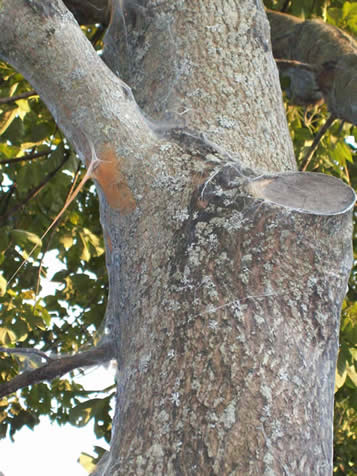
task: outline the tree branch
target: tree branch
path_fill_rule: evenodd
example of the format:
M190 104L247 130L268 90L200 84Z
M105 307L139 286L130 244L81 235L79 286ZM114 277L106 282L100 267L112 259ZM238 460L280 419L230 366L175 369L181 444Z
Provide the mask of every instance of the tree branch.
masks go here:
M102 364L114 357L114 347L112 342L108 342L87 351L67 357L51 360L45 365L34 370L25 372L17 376L9 382L3 383L0 387L0 398L8 395L24 387L38 383L46 380L50 380L63 375L76 368ZM8 352L15 349L5 349L4 351Z
M48 151L40 152L29 154L25 156L14 158L2 160L0 161L0 165L17 163L23 161L28 161L33 159L42 157L48 155L53 151L49 150Z
M37 355L44 359L48 361L52 361L53 359L49 357L46 353L41 351L37 349L27 348L14 348L0 347L0 352L11 354L32 354Z
M288 96L294 104L303 105L314 104L323 102L323 95L317 83L317 78L316 76L319 71L319 69L313 65L294 60L276 59L276 61L281 77L285 77L289 78L289 85L285 89Z
M14 102L18 100L27 98L32 96L36 96L38 95L36 91L32 90L30 91L19 94L15 96L0 98L0 104L8 104Z
M302 171L306 171L307 167L309 164L311 160L312 156L320 141L324 134L325 134L336 118L332 113L328 118L325 123L320 129L314 139L312 144L305 155L302 161L300 169Z
M103 148L105 135L96 125L108 117L108 106L100 98L116 96L111 106L112 127L121 138L122 151L116 151L120 157L133 157L131 148L135 150L153 136L151 129L136 104L128 86L113 74L98 55L95 50L61 0L26 2L22 0L4 0L0 17L0 57L9 63L31 81L32 85L49 109L57 123L82 160L87 159L91 152L89 141L96 150ZM106 11L106 2L101 0L95 1L95 12ZM82 79L74 81L73 68L76 64L76 77ZM19 27L22 32L21 38L14 33ZM48 45L46 49L41 48L44 42ZM75 1L76 7L84 2ZM10 28L9 17L13 23Z
M353 124L357 123L356 105L357 101L356 86L357 41L341 29L317 19L304 21L291 15L270 10L266 10L271 28L271 36L274 58L286 60L296 60L303 63L308 63L316 68L316 80L318 87L323 94L330 113L337 117Z

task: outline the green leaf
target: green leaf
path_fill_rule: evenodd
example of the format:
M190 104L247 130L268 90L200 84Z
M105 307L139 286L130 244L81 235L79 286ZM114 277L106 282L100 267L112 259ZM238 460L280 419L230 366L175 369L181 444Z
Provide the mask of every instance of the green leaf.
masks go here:
M41 330L46 330L46 326L42 317L35 313L27 313L25 317L27 324L28 324L29 330L34 330L37 328Z
M34 246L38 247L42 247L42 241L40 237L36 234L32 232L27 231L25 230L15 229L10 232L10 235L14 241L16 245L26 249L27 251L31 251Z
M51 321L51 317L47 310L42 306L38 303L34 306L34 313L36 316L41 318L42 320L46 325L47 326L49 326Z
M81 217L78 212L74 211L72 211L71 213L70 211L69 218L70 222L74 225L78 225L80 223L81 219Z
M33 385L28 394L27 399L28 402L31 407L37 410L41 414L46 414L50 412L51 408L51 398L52 398L49 386L44 383L38 383L40 384Z
M27 338L28 334L28 327L25 321L21 319L17 319L12 328L15 333L17 338L17 342L21 342L25 340Z
M342 10L342 15L344 19L345 19L354 15L357 15L357 5L355 2L353 3L347 1L345 2L344 2Z
M81 235L88 245L90 245L91 250L91 254L94 256L101 256L104 252L105 251L103 246L102 245L102 241L98 236L93 233L87 228L83 228L83 231Z
M357 373L354 365L352 365L348 367L346 371L347 371L347 375L355 388L357 389Z
M79 462L82 466L88 473L92 473L94 470L96 466L95 462L95 458L86 453L82 452L79 458Z
M93 404L94 404L93 400L88 400L90 401L83 402L71 409L69 417L72 424L80 427L86 425L90 419L93 415Z
M68 233L64 233L66 234L62 234L58 241L63 245L66 250L67 250L72 246L74 242L74 238L72 234Z
M338 356L336 373L335 380L335 392L344 385L347 375L347 367L352 363L352 357L350 353L347 345L342 341L341 344Z
M48 123L42 122L41 122L32 127L29 133L29 136L31 140L31 142L38 142L42 141L47 138L53 133L54 129L53 130L53 125Z
M79 159L77 157L74 153L71 153L70 159L66 162L66 170L67 170L73 174L74 174L77 172L79 163Z
M11 110L6 112L1 115L0 120L0 135L4 135L1 140L7 139L9 137L5 137L5 133L12 123L16 118L17 113L17 109L13 109Z
M352 357L348 347L344 341L342 341L340 347L337 363L337 370L339 374L340 374L344 373L347 366L348 365L352 363Z
M10 345L15 343L16 341L16 337L15 333L11 330L5 327L0 327L0 341L1 345L9 346Z
M23 120L25 116L30 110L29 103L27 99L19 99L21 100L17 100L16 103L18 107L18 113L19 117Z
M335 392L336 392L344 385L347 375L347 371L346 369L343 373L336 372L335 381Z
M334 160L339 164L344 167L346 166L346 160L351 163L353 163L353 159L350 147L344 142L340 141L336 144L335 148L330 150L330 157Z
M0 143L0 154L6 158L15 158L19 152L20 150L21 149L17 146L13 146L5 143Z
M83 402L79 404L75 407L71 409L70 414L70 422L74 425L79 426L83 426L88 423L91 418L95 418L95 432L98 437L104 436L104 434L109 426L110 430L111 425L107 418L110 407L110 400L114 394L114 393L104 398L96 398ZM103 428L103 422L107 423Z
M6 129L3 134L3 139L5 139L11 142L11 144L16 145L20 145L23 139L24 133L24 126L23 121L19 118L21 117L13 117L13 115L11 115L11 121L9 125L8 120L6 124ZM16 115L18 112L16 108L16 110Z
M4 296L6 292L7 286L7 281L1 274L0 277L0 296Z
M61 270L59 271L53 275L52 280L52 281L57 282L64 282L68 274L68 270Z
M357 348L351 348L349 349L351 354L354 361L357 362Z
M351 314L351 315L344 319L343 322L342 330L344 339L352 343L356 343L357 341L357 319L356 314ZM357 306L353 307L353 311L354 313Z
M80 255L80 259L85 261L87 262L90 260L91 256L85 237L85 235L81 232L79 233L82 244L82 250Z
M354 14L348 17L347 21L347 25L350 30L355 34L357 34L357 15L355 12Z
M342 18L342 12L340 8L329 8L327 14L327 16L328 22L334 25L338 25Z

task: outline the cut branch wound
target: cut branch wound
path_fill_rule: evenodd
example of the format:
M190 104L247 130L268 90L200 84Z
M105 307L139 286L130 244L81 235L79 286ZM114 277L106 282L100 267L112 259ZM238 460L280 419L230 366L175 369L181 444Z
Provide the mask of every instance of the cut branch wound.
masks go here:
M274 176L263 176L249 182L246 187L248 192L255 197L264 199L294 210L317 215L335 215L344 213L352 208L356 198L355 191L341 181L333 177L318 173L313 173L307 172L301 173L297 173L290 173Z

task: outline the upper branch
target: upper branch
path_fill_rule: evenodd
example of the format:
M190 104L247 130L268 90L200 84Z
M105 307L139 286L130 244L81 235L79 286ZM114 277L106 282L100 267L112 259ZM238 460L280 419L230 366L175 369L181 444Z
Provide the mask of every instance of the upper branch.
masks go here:
M110 123L120 137L123 150L128 147L132 148L145 141L150 130L134 100L129 88L107 68L81 30L71 13L60 0L3 0L0 12L0 57L11 64L26 77L44 101L68 139L72 142L82 159L90 154L90 144L102 144L109 141L110 128L105 129L104 124Z
M302 20L293 16L268 10L268 17L270 22L273 51L275 58L288 61L278 62L280 72L290 78L290 95L299 102L312 103L318 101L323 96L332 115L357 125L357 82L356 78L357 56L357 43L353 38L338 28L318 20Z

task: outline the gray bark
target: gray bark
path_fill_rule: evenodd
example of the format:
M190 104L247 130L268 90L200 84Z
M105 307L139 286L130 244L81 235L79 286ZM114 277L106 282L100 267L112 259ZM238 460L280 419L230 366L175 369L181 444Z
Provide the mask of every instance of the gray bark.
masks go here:
M281 474L327 475L332 472L332 420L334 373L338 343L339 311L352 261L351 232L352 191L337 180L317 175L279 172L296 170L282 104L277 72L271 53L267 20L261 3L250 0L236 1L218 0L163 2L146 2L151 21L136 22L140 31L127 33L131 64L125 68L136 98L146 115L137 107L129 88L110 71L84 38L77 24L60 1L3 0L0 9L0 55L27 76L87 165L98 159L93 172L98 189L110 284L106 337L114 340L119 369L117 402L110 453L98 468L96 475ZM184 116L186 129L175 127ZM109 62L114 70L122 68Z

